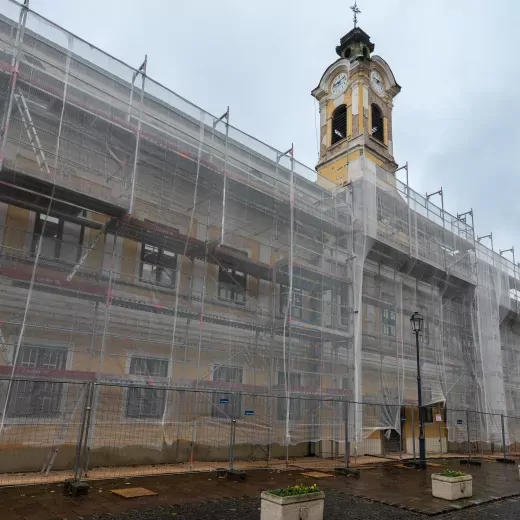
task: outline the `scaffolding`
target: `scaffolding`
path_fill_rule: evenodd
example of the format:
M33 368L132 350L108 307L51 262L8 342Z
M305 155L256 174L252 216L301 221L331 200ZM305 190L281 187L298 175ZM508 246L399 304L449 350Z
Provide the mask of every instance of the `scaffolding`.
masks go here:
M233 127L229 107L221 117L213 116L154 81L146 73L147 59L135 70L14 1L2 0L0 27L0 104L2 112L0 163L0 284L3 296L0 312L0 409L0 446L14 446L34 417L48 419L48 425L28 440L25 446L50 446L53 454L63 449L84 409L78 402L91 401L92 416L85 434L89 455L135 445L138 430L154 450L183 440L193 465L195 439L207 446L228 446L230 424L239 429L238 442L257 446L282 447L285 459L312 442L316 453L343 453L348 438L354 453L377 450L375 432L402 431L402 407L416 402L415 347L408 320L416 309L425 316L421 353L424 403L454 410L447 419L448 440L455 442L466 429L455 410L482 411L474 436L484 442L502 442L500 416L518 414L520 341L517 325L519 275L516 266L475 238L473 214L453 216L392 176L362 156L349 164L350 183L338 186L295 160L293 146L281 153ZM51 454L42 467L47 473L56 456ZM79 382L92 382L98 390L86 391ZM114 424L122 434L113 441Z

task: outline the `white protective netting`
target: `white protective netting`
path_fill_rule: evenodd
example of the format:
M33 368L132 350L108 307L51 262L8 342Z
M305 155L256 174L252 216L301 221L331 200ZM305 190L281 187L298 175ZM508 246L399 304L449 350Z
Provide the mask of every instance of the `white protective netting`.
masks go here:
M415 344L408 319L415 310L425 315L425 327L420 339L424 403L453 410L446 421L449 441L464 439L463 409L482 412L474 433L476 441L501 442L501 415L519 414L520 344L516 323L518 267L476 241L473 226L436 206L363 157L349 164L349 185L337 186L296 161L291 150L282 153L233 128L229 111L218 119L145 76L144 72L125 65L18 4L3 0L0 23L0 90L3 119L0 286L3 296L0 312L2 376L0 445L8 450L13 438L26 439L27 417L21 420L20 407L30 407L34 424L47 423L46 435L31 444L64 444L63 425L80 416L72 397L57 386L71 380L96 382L88 440L91 452L136 446L166 451L177 443L193 461L195 444L217 448L229 445L231 420L236 420L235 443L282 451L320 442L322 453L344 446L346 419L353 448L359 453L374 449L377 430L402 432L402 406L417 402ZM48 379L56 383L20 385L18 380ZM510 425L506 441L518 437Z

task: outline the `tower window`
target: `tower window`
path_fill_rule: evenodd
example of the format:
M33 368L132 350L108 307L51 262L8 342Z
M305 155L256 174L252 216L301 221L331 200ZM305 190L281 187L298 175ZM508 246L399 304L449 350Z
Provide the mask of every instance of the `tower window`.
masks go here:
M346 137L347 127L347 109L346 105L340 105L334 112L332 116L332 128L331 145L332 145Z
M380 107L376 104L372 104L372 136L376 139L384 143L384 131L383 116Z

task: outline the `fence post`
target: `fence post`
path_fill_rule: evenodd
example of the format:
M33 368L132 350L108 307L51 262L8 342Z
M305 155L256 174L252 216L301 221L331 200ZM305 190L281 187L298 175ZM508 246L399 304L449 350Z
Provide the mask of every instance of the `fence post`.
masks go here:
M345 467L348 468L349 466L350 453L349 434L348 430L349 422L349 404L347 400L345 403L345 438L344 457Z
M269 465L271 457L271 447L272 425L272 415L274 407L273 398L270 394L267 398L267 406L269 421L268 420L267 441L267 464Z
M466 410L467 433L468 456L470 463L471 461L471 448L470 431L469 412L469 410Z
M412 428L412 442L413 452L413 456L414 464L416 461L416 454L415 435L415 427L414 412L414 408L415 407L411 406L411 410Z
M439 453L441 454L443 453L442 440L442 436L441 423L439 420L438 424L439 436ZM437 419L437 417L434 418Z
M87 384L85 388L85 393L84 404L82 410L76 452L74 466L74 477L73 479L76 483L78 480L78 473L80 465L81 464L80 459L82 455L83 441L85 430L87 412L89 404L89 398L91 390L91 384Z
M503 456L505 462L507 460L506 445L505 427L504 420L504 416L505 415L501 414L501 424L502 432L503 452Z
M229 457L229 470L233 470L234 469L234 465L235 453L234 454L235 446L235 439L236 423L236 419L232 419L231 421L230 434Z
M79 467L78 477L78 481L81 481L83 472L84 469L86 474L88 470L88 449L89 435L91 419L92 406L94 397L95 389L95 383L91 381L90 385L90 389L88 401L88 405L86 408L86 419L84 439L83 453L81 463Z

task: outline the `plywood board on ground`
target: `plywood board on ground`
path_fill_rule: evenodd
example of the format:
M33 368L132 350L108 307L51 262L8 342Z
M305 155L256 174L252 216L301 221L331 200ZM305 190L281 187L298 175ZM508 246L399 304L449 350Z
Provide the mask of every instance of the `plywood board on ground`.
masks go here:
M141 487L135 488L125 488L121 489L111 490L111 493L115 494L124 498L133 498L145 496L154 496L158 494L158 493L152 491Z
M302 475L313 478L321 478L332 477L333 475L315 471L313 472L302 473Z

